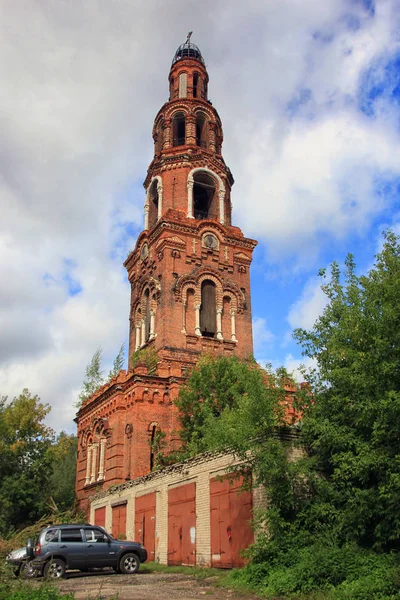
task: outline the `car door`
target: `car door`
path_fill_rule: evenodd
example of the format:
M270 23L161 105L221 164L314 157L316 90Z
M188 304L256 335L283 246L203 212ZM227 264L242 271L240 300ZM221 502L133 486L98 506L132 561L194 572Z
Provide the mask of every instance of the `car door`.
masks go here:
M60 554L64 557L69 569L78 569L86 567L86 543L82 536L82 532L80 528L70 528L62 529L61 527L60 536L60 540L59 544Z
M86 541L86 548L87 566L92 568L115 567L117 566L118 552L107 535L101 529L94 527L89 527L84 529Z

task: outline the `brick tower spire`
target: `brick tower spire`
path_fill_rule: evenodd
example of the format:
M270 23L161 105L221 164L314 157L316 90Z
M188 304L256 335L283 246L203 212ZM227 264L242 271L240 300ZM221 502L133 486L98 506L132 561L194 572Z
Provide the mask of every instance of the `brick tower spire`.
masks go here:
M200 352L234 353L245 358L252 354L252 340L249 269L256 241L244 237L240 229L231 225L231 188L234 182L232 175L222 156L223 133L220 117L208 97L208 74L199 48L191 42L189 33L187 41L178 48L174 56L169 75L169 99L158 112L153 127L154 155L145 180L144 230L139 237L135 248L125 262L131 287L131 299L129 357L135 351L150 345L154 346L160 357L168 360L194 362Z

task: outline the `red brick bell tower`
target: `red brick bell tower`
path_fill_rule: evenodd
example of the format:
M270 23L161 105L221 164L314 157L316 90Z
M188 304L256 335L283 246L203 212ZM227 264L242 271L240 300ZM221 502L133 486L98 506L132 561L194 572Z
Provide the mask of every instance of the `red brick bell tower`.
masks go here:
M244 237L239 228L231 226L231 189L234 179L222 156L222 125L218 114L208 97L208 75L200 49L189 40L175 52L169 75L169 99L158 112L153 128L154 156L145 180L145 227L137 242L136 247L125 263L131 285L131 302L129 354L151 343L162 358L175 362L195 360L200 352L234 353L242 357L252 355L252 339L249 267L256 242Z
M235 354L245 359L253 353L249 272L255 241L244 237L240 229L231 224L231 189L234 179L222 156L222 123L208 96L208 74L199 48L191 42L189 37L178 49L173 59L169 75L169 99L158 112L153 126L154 154L145 181L144 229L125 263L131 288L129 348L128 370L104 386L83 404L77 415L79 445L78 450L77 493L82 509L95 491L150 473L154 462L152 444L158 431L162 431L167 451L176 448L178 421L174 403L188 368L196 362L202 353ZM149 366L149 355L154 363Z

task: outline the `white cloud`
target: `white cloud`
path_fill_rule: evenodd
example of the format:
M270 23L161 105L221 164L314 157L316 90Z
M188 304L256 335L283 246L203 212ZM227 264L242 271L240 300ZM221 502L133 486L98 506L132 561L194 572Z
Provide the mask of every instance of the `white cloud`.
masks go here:
M321 288L321 280L318 278L311 278L306 284L300 297L290 308L288 316L288 321L292 329L298 328L302 328L307 330L312 328L316 320L322 313L327 303L327 298Z
M306 357L300 359L295 357L289 353L285 356L284 365L288 373L290 373L297 382L300 383L304 381L304 377L303 372L304 368L307 371L311 369L315 369L317 367L317 363L315 359L311 359Z
M254 353L256 357L263 354L266 350L270 346L274 339L274 335L268 328L266 319L261 317L255 317L252 322L253 334Z
M381 208L372 188L375 173L398 173L398 139L389 107L383 104L375 120L359 116L356 97L361 74L377 56L389 56L396 47L399 18L395 0L381 0L377 5L375 18L369 18L362 4L337 0L299 2L254 0L233 6L222 0L177 0L173 3L115 1L74 3L27 0L23 3L3 3L0 48L0 76L3 83L0 104L1 135L0 195L0 390L11 397L26 386L53 405L51 421L56 428L72 428L73 403L81 384L85 368L97 346L102 346L109 363L128 334L129 292L121 265L142 223L143 180L152 156L151 130L154 116L168 96L167 76L173 53L191 28L208 64L211 97L222 118L225 132L224 155L237 180L232 197L236 222L245 232L268 242L271 260L278 262L288 253L295 253L297 263L317 254L322 240L367 230L371 219ZM260 354L267 355L272 339L263 315L255 319L254 336ZM309 103L298 105L294 117L286 108L305 88L310 90ZM293 307L291 320L304 323L314 308ZM360 21L360 29L348 29L344 17L350 13ZM81 291L72 297L71 279Z

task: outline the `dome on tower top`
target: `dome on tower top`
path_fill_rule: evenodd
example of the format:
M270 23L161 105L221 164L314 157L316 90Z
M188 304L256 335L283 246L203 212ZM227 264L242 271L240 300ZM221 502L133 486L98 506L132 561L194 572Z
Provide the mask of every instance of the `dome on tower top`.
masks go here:
M198 60L205 66L205 62L197 45L193 44L190 40L192 32L190 32L185 43L180 45L177 50L175 54L172 62L172 66L182 59L188 58Z

